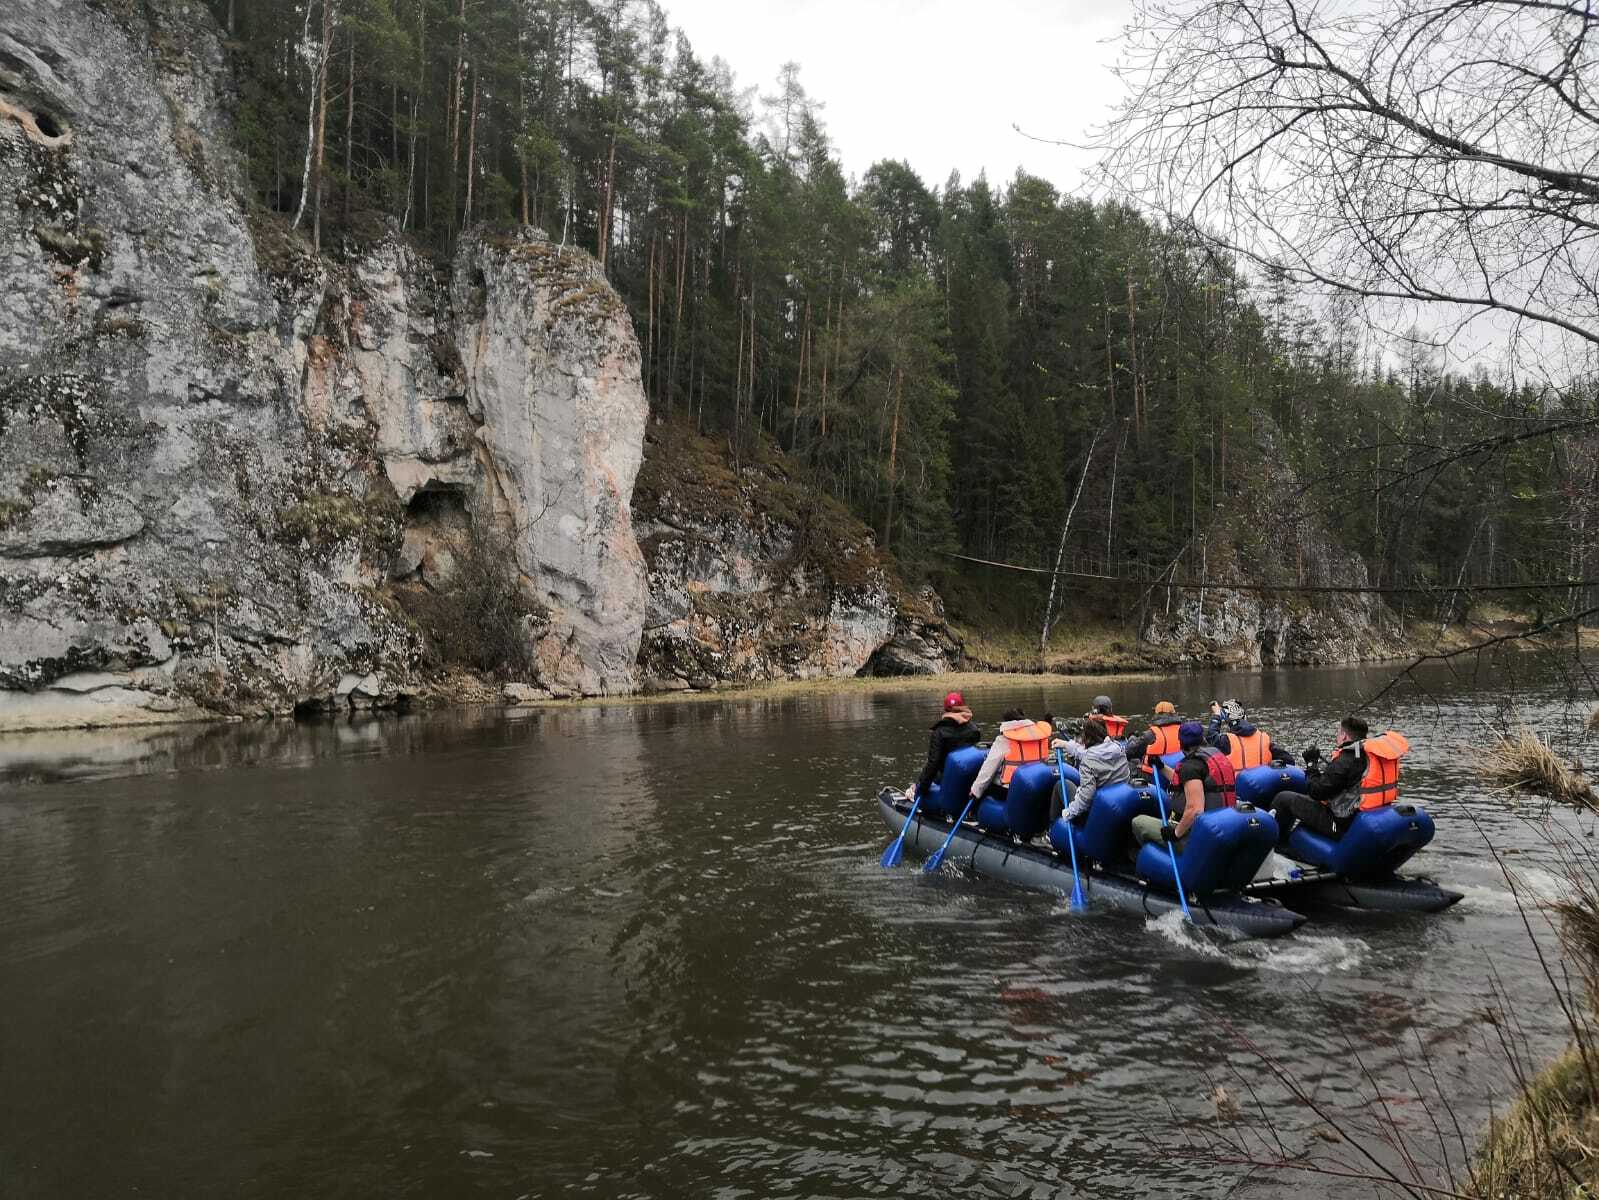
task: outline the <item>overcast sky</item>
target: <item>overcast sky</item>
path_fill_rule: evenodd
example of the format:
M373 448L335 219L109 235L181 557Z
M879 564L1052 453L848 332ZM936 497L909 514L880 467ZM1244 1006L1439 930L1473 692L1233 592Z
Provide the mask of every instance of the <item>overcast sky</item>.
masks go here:
M1003 184L1021 165L1068 191L1077 190L1088 156L1071 149L1031 142L1013 129L1014 124L1040 137L1077 140L1104 115L1119 90L1108 69L1117 52L1112 42L1131 13L1128 0L662 0L672 25L683 29L703 62L719 55L730 64L740 88L755 84L771 95L782 62L797 61L808 93L825 104L821 116L847 172L860 176L878 158L905 158L929 186L941 186L953 168L969 180L986 168L990 181Z

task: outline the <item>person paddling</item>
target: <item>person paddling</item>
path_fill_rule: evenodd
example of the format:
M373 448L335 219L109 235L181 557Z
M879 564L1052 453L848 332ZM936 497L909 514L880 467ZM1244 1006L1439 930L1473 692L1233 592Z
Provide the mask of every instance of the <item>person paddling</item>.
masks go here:
M1166 699L1155 704L1149 729L1127 744L1127 757L1134 762L1149 760L1143 764L1146 771L1153 761L1167 754L1177 752L1180 748L1178 730L1183 721L1177 716L1174 704Z
M1226 756L1205 742L1204 727L1196 720L1179 725L1179 740L1184 756L1175 770L1157 762L1155 768L1164 772L1163 777L1172 789L1173 823L1163 824L1157 816L1139 815L1132 820L1132 830L1137 844L1171 842L1180 854L1186 839L1199 814L1236 806L1235 783L1236 774Z
M1101 694L1094 698L1088 716L1099 720L1104 725L1108 738L1119 739L1125 736L1128 723L1127 718L1115 714L1111 698L1107 695Z
M951 691L944 696L942 715L931 725L926 759L921 772L906 794L908 799L925 794L933 782L940 777L948 754L956 749L977 744L981 739L981 729L959 691Z
M1130 769L1126 753L1121 744L1109 738L1106 726L1096 715L1085 720L1080 743L1066 743L1056 740L1054 745L1063 749L1068 745L1078 745L1078 752L1074 756L1068 751L1078 769L1080 781L1073 791L1073 798L1065 810L1066 819L1080 823L1089 811L1095 794L1106 786L1130 782Z

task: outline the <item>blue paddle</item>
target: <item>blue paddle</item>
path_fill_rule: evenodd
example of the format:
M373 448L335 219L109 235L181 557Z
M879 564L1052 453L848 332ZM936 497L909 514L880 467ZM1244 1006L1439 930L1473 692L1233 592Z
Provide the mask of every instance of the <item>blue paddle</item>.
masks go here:
M900 863L902 856L904 839L915 817L922 796L919 791L913 798L913 802L900 833L882 855L880 862L884 868L894 868Z
M959 817L955 822L944 842L936 852L929 858L924 866L924 872L931 873L937 871L941 863L943 856L959 830L965 818L976 798L969 795L966 804Z
M1169 854L1178 896L1185 919L1192 923L1192 919L1181 878L1174 846L1168 841L1166 845ZM1168 820L1162 781L1162 770L1165 764L1158 759L1154 765L1154 781L1163 827Z
M1075 841L1073 828L1070 819L1065 817L1064 808L1062 819L1066 827L1073 877L1073 889L1071 899L1072 910L1082 911L1086 906L1081 886L1075 850ZM1064 764L1061 750L1057 748L1054 753L1058 773L1063 806L1067 804L1064 773Z

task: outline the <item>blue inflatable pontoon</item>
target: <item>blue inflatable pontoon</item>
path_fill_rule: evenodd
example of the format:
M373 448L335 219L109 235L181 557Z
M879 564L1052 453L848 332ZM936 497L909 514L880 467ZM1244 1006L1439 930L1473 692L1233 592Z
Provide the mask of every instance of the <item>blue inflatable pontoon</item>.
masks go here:
M1461 900L1461 893L1443 889L1430 879L1401 877L1396 871L1433 838L1435 829L1431 816L1419 805L1403 802L1386 807L1357 813L1339 838L1327 838L1299 825L1290 835L1286 846L1276 853L1300 865L1293 878L1260 882L1249 887L1250 894L1275 897L1286 901L1307 900L1347 907L1395 911L1437 912ZM1239 772L1236 787L1238 801L1268 808L1279 791L1305 791L1308 782L1301 768L1266 765Z

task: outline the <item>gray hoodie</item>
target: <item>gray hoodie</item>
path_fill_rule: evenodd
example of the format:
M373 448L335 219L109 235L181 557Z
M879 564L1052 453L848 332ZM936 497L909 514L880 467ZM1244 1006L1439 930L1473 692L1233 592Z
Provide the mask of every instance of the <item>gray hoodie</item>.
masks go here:
M1130 771L1125 749L1120 742L1108 739L1082 751L1076 763L1082 781L1074 790L1073 798L1064 815L1068 820L1074 820L1088 812L1094 796L1099 789L1112 784L1130 782Z

